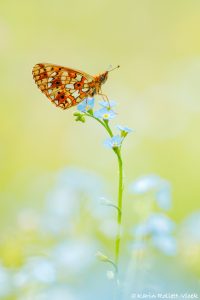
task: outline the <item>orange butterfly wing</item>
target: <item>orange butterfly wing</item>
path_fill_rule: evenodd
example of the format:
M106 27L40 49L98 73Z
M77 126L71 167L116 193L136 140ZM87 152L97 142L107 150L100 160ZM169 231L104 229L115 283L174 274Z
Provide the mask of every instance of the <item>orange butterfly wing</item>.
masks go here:
M49 100L57 106L63 109L67 109L78 104L86 98L92 96L96 93L96 89L95 78L81 71L76 70L64 67L51 64L44 63L42 64L36 64L33 69L33 77L39 89L46 95Z

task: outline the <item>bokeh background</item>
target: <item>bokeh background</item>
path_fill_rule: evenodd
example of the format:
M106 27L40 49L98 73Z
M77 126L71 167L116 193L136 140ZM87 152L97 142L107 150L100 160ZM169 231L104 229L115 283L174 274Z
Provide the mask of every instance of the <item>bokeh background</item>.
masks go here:
M168 184L167 201L172 201L171 209L166 214L176 225L176 237L177 249L171 258L153 253L144 256L143 263L150 265L159 262L156 275L158 279L163 272L162 265L169 268L164 273L171 277L170 265L177 264L178 276L187 274L181 281L173 286L173 291L198 292L199 286L200 238L199 234L200 158L200 141L199 137L200 123L200 2L196 0L151 0L99 1L95 0L19 1L0 1L0 45L1 87L0 168L1 172L0 195L0 226L1 230L0 247L1 262L0 279L0 299L52 299L88 299L95 296L111 299L109 292L114 284L110 274L105 278L105 267L95 263L90 272L82 262L88 254L87 245L92 257L96 250L104 247L112 256L113 232L108 231L113 225L108 216L107 223L101 228L101 222L105 221L105 212L98 214L99 203L93 201L99 197L109 195L115 202L117 178L117 167L115 158L112 152L104 148L105 132L90 119L84 125L74 121L73 113L75 109L63 111L54 107L38 89L33 80L31 72L35 63L48 62L82 70L90 74L96 74L107 69L109 65L121 65L120 69L109 74L108 80L103 87L103 92L117 102L118 117L112 123L127 125L136 130L126 139L123 151L125 172L125 222L129 227L149 216L155 209L149 204L155 197L154 192L160 185L160 180ZM76 258L70 256L65 257L69 265L57 275L58 265L50 249L58 247L63 243L68 243L68 253L73 253L78 248L80 252ZM38 270L39 277L29 282L26 275L20 275L25 268L25 274L34 267ZM94 285L93 291L89 290L90 274L94 274L99 284ZM139 177L145 187L142 191L133 188L133 182L137 182ZM131 283L123 299L131 299L133 291ZM93 204L84 209L83 193ZM73 274L67 271L74 258ZM95 291L102 290L102 285L107 294L102 295ZM158 290L168 278L156 284ZM51 228L61 218L63 223ZM67 212L63 219L59 215L63 211ZM145 276L143 276L142 283L141 290L145 285ZM83 275L87 278L84 285L81 279ZM76 197L76 206L70 207ZM58 215L52 216L58 207ZM91 229L95 227L99 229L91 233ZM124 266L128 257L124 254ZM126 236L126 242L130 241L130 237ZM82 247L78 243L84 240ZM190 284L187 278L192 278ZM184 289L187 281L188 287Z

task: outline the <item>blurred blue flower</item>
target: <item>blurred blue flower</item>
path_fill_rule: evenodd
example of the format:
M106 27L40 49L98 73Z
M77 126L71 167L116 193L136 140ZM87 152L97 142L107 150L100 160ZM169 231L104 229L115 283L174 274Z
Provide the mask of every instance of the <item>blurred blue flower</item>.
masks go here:
M156 175L152 174L144 176L143 176L139 178L135 181L129 186L129 191L133 194L140 195L144 194L148 192L154 192L156 202L159 207L164 210L169 210L171 206L171 186L168 181L167 181Z
M56 281L56 267L54 263L54 262L42 257L32 257L31 259L30 257L25 266L21 268L21 270L24 274L26 277L27 282L33 281L31 282L35 283L33 282L48 283L52 283Z
M172 232L175 226L175 225L172 220L165 215L163 214L158 213L154 213L145 221L135 226L133 233L135 238L135 242L145 241L150 241L154 246L165 254L168 255L175 255L177 251L177 246L175 238L172 236Z
M95 117L101 119L105 120L109 120L113 119L116 115L116 113L112 110L105 107L103 108L102 108L96 111L94 114Z
M196 243L200 245L200 211L196 211L188 216L184 221L181 227L181 233L186 242L190 241L189 244L193 244Z
M158 191L157 191L155 195L157 202L158 206L162 209L165 210L169 210L171 207L171 197L172 199L171 192L171 186L167 181L163 180L160 185L161 186Z
M142 238L148 235L149 233L149 229L146 223L141 223L137 225L136 225L133 232L135 237L138 238Z
M107 102L109 101L99 101L99 104L104 107L109 109L115 106L116 106L116 102L111 100L112 101Z
M13 278L13 286L18 290L24 293L25 289L28 291L31 287L35 286L35 287L37 291L37 287L45 285L53 285L56 283L57 279L57 271L58 273L57 267L54 262L47 259L43 257L29 257L25 264L19 269L17 271L14 275ZM26 299L26 296L25 298L22 299Z
M106 183L103 178L98 175L94 172L87 171L79 168L69 167L68 168L62 169L58 172L55 185L49 192L46 197L46 205L44 214L40 221L40 227L43 233L48 234L53 234L54 236L58 236L64 232L73 230L72 229L74 225L75 227L74 216L83 212L80 208L84 201L84 208L87 214L95 216L95 218L99 219L105 218L105 216L110 216L111 212L104 206L100 204L99 197L101 195L105 195L107 191Z
M79 273L86 270L88 268L93 264L95 263L95 258L94 254L97 246L96 246L95 242L89 239L80 240L76 239L78 240L69 240L71 241L61 243L54 247L52 251L52 259L56 264L57 268L61 271L63 270L63 271L67 270L68 274Z
M199 272L200 268L200 219L200 210L195 211L191 214L184 220L179 229L179 233L178 238L179 236L180 253L183 260L187 261L187 264L191 267L195 269Z
M167 234L171 234L175 227L175 225L173 221L170 218L163 214L159 213L154 213L144 222L140 223L137 225L135 227L133 232L136 237L143 237L149 235L149 234L154 235Z
M160 177L156 175L153 174L149 175L143 176L139 178L131 184L129 189L131 193L136 194L143 194L150 191L154 189L159 186L160 181Z
M105 146L109 148L116 148L121 146L123 139L123 138L118 135L114 136L112 138L108 138L104 143Z
M94 105L94 98L87 98L81 102L77 107L78 110L82 112L86 112L93 109Z
M171 256L176 255L177 253L177 243L175 238L170 235L157 235L152 237L152 241L153 245L165 254Z
M11 294L13 292L12 281L11 273L10 273L9 269L7 269L0 265L0 298L3 299L7 299L7 296Z
M94 172L91 172L80 168L72 167L66 167L68 168L60 169L62 170L58 173L57 180L57 187L55 188L59 189L66 188L72 190L73 194L75 194L78 199L76 200L80 199L80 195L85 196L92 198L99 197L99 195L104 193L105 191L105 182L103 178ZM69 196L69 201L71 201L70 198Z
M162 234L170 234L173 230L175 228L175 224L174 223L170 218L163 214L158 213L154 213L156 214L151 215L147 221L147 226L149 229L149 233L150 231L153 235Z

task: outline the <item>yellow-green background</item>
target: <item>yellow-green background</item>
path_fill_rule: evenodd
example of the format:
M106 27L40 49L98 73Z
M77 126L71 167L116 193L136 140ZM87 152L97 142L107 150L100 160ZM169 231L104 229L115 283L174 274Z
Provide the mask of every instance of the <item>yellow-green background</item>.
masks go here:
M135 132L127 139L124 151L126 179L127 183L140 175L151 173L156 173L170 181L173 187L173 209L171 213L176 220L180 220L199 207L200 187L199 183L200 171L200 142L199 138L200 120L200 1L188 0L105 1L90 0L78 1L38 1L0 1L0 64L1 68L0 83L1 90L0 129L1 205L1 220L8 221L19 205L26 204L26 195L32 183L45 178L45 173L54 172L65 166L73 165L98 172L114 184L115 161L110 152L102 147L104 132L90 121L83 126L74 122L73 114L74 109L63 111L54 107L37 88L31 76L32 67L39 62L48 62L79 69L92 74L106 70L108 66L120 64L121 68L109 74L108 80L102 90L111 98L117 101L118 120L116 122L135 128ZM34 195L32 201L37 202L39 195ZM40 181L41 188L46 187Z
M111 65L121 67L109 74L108 80L102 89L109 99L117 101L117 117L113 122L113 127L117 124L126 125L136 130L126 140L123 146L125 177L125 192L129 184L142 175L157 174L172 184L173 206L169 213L170 217L179 224L189 215L199 209L200 183L200 141L199 137L200 125L200 1L196 0L114 0L87 0L81 1L57 0L11 1L0 0L0 87L1 93L0 118L1 122L0 131L0 264L17 272L34 255L40 257L51 248L50 244L57 243L56 237L49 236L45 239L38 229L34 229L34 216L32 225L31 213L26 215L26 209L41 212L42 219L47 194L53 189L55 176L64 168L72 166L99 174L107 181L111 191L116 195L117 173L116 159L111 151L102 146L106 136L104 129L90 119L84 124L73 121L74 108L64 111L57 108L39 91L32 78L32 68L37 63L44 62L53 63L82 70L92 75L104 71ZM176 258L170 262L171 267L175 261L177 266L182 261L191 266L193 274L199 274L199 239L195 245L186 239L191 235L183 230L183 237L178 238L180 260ZM85 216L83 208L83 214L74 220L75 228L78 221L76 234L66 235L64 241L87 239L87 233L98 226ZM95 243L101 240L112 256L114 241L102 238L98 234L93 238ZM126 225L136 222L130 210L127 215ZM20 228L20 213L24 211L25 232ZM94 276L104 276L105 269L101 268ZM130 208L130 197L125 199L124 206ZM165 270L171 280L172 273ZM145 202L140 206L145 210ZM182 283L181 292L186 284ZM6 299L23 299L14 297Z

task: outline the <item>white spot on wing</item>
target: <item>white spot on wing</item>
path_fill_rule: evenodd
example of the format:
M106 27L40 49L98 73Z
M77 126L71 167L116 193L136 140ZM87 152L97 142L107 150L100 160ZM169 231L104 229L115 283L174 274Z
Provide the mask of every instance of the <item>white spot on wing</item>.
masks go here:
M69 104L71 104L71 102L72 102L70 98L68 98L66 99Z
M78 74L77 73L76 79L77 81L81 81L82 77L82 75Z
M75 91L72 95L75 99L79 97L80 94L79 91Z
M74 84L67 84L65 85L66 89L74 89Z

